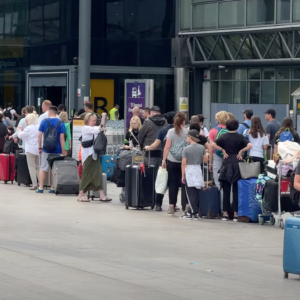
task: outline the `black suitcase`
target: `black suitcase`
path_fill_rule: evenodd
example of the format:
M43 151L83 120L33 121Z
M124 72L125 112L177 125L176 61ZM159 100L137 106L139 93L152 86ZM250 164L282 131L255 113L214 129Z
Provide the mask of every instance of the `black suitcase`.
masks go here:
M27 185L33 184L32 183L28 167L26 155L25 153L18 153L17 164L17 172L16 180L19 186L22 184Z
M151 207L152 210L155 205L155 167L153 166L146 167L144 172L141 172L140 166L136 165L127 166L125 172L125 206L127 210L130 207L140 209L147 207Z

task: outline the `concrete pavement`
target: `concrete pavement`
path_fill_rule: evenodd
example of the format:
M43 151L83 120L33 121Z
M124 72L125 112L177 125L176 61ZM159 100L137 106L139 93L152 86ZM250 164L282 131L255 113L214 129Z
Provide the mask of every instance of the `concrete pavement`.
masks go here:
M166 206L164 212L125 210L118 198L119 191L112 183L108 186L109 194L114 199L112 203L77 203L76 197L35 194L24 187L0 184L0 299L15 300L31 299L35 300L171 300L197 299L240 300L298 300L300 292L300 277L291 275L289 280L283 280L282 259L283 231L273 226L265 225L225 222L218 220L203 220L196 222L166 216Z

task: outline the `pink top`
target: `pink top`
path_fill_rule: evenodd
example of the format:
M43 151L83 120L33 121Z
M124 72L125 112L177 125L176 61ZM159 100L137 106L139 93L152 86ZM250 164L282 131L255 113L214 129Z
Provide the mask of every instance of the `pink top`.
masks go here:
M211 142L214 142L218 133L218 129L215 127L216 128L214 128L209 131L209 135L208 137ZM219 125L217 127L220 127L224 129L226 128L226 125L217 124Z

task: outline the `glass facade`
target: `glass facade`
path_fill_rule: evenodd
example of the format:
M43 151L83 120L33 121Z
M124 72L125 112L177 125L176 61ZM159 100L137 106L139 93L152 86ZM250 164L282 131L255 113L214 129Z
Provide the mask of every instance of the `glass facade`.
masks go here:
M207 30L233 28L238 28L258 26L264 26L280 24L286 24L300 22L300 0L180 0L180 30L183 31L193 30L197 31L202 30Z
M18 109L25 104L25 72L32 66L50 66L73 65L73 58L78 56L79 0L1 0L0 5L0 106L4 106L11 101ZM92 0L91 65L98 65L138 67L171 67L171 40L175 33L175 0L113 0Z
M290 104L292 109L292 97L290 96L296 89L300 87L300 68L277 67L279 68L236 69L216 70L211 71L211 87L212 103L233 103L242 104L246 103L253 104Z

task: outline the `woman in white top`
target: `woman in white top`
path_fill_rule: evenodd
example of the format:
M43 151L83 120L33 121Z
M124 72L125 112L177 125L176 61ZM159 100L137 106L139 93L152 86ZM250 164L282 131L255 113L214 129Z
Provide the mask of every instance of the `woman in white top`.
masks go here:
M93 142L96 138L100 131L104 131L106 123L99 126L95 126L97 121L97 115L93 113L87 113L84 119L84 125L86 125L82 127L82 139L81 143L82 149L82 161L83 169L82 176L80 184L80 191L78 199L79 202L89 202L89 199L85 195L86 192L91 191L99 191L100 195L100 201L105 201L107 202L112 200L105 195L104 190L102 184L102 170L101 163L99 158L94 152ZM106 115L104 112L101 119L106 120Z
M261 173L265 172L264 171L264 149L267 149L269 144L269 140L267 135L264 129L263 128L260 117L256 116L252 116L251 121L251 126L249 132L249 141L252 145L252 147L250 150L249 156L253 158L253 162L260 162L261 164Z
M35 113L31 113L26 116L25 120L26 124L26 128L18 127L18 138L24 141L25 146L25 150L27 161L29 171L32 183L32 188L29 190L37 190L37 181L39 173L39 168L40 164L39 160L38 137L38 128L39 130L38 121L38 117Z

